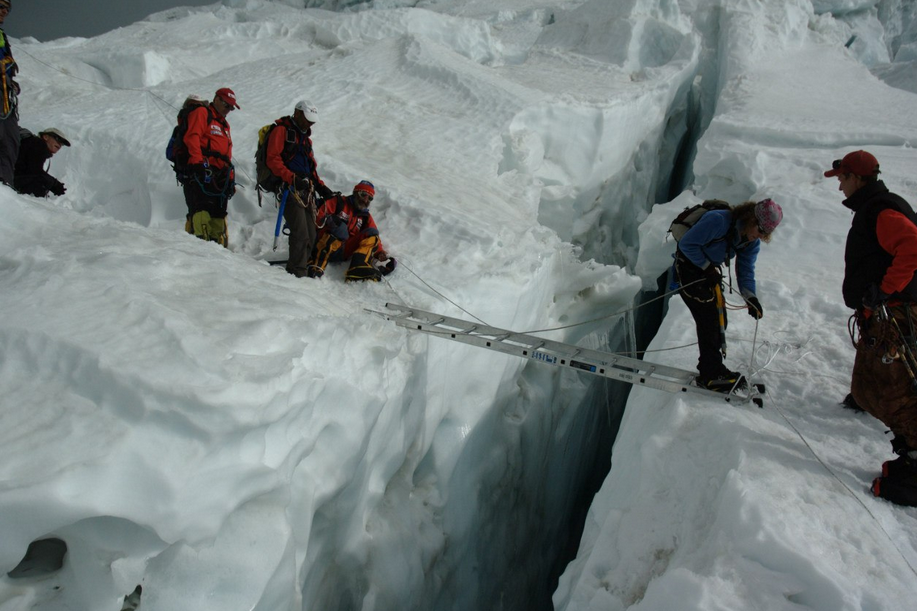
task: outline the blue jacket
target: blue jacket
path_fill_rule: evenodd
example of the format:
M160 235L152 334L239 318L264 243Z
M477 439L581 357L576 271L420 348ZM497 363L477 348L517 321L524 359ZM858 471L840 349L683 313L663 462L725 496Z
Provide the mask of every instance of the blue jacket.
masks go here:
M705 213L694 226L687 231L678 243L678 249L688 260L701 269L705 269L711 265L722 265L734 256L736 260L736 276L739 288L743 296L750 297L756 295L755 265L760 247L760 240L747 241L742 238L742 227L732 228L732 212L727 210L714 210Z

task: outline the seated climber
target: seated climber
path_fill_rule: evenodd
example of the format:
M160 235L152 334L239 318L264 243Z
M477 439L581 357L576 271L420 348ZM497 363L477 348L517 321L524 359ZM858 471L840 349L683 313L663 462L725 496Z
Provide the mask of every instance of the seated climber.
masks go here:
M316 222L319 228L316 246L308 266L307 276L314 278L322 277L328 263L349 260L350 264L345 276L345 281L377 281L395 269L396 261L387 255L380 241L378 229L369 211L375 193L373 183L363 180L355 186L351 196L336 195L326 200L316 214Z
M70 142L64 136L61 131L55 128L47 128L36 135L23 130L14 172L14 187L19 193L33 195L39 197L47 197L50 192L56 195L64 195L66 188L62 182L49 174L45 167L45 163L64 146L71 146Z

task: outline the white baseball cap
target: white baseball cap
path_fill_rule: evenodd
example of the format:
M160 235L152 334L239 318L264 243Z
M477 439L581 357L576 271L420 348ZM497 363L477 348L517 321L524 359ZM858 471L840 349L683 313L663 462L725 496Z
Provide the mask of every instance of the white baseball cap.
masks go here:
M311 123L316 123L318 118L317 110L313 104L306 100L301 100L296 104L295 109L302 111L307 121Z
M71 146L71 143L69 141L59 129L53 127L49 127L39 132L39 136L45 135L49 135L53 137L63 146Z

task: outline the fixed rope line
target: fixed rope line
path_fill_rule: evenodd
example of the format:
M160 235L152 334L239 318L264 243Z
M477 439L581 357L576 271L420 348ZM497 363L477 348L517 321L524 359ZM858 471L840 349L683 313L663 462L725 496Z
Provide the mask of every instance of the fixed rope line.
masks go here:
M399 266L402 266L440 297L475 319L485 325L492 326L475 316L438 291L427 283L407 265L399 261ZM638 351L616 352L608 352L612 355L625 356L632 354L642 354L664 352L678 350L688 348L697 345L697 341L691 343L667 348ZM405 299L397 292L388 278L383 276L383 279L400 302L406 306L408 305Z
M173 110L177 112L178 108L165 99L148 88L128 87L121 87L100 83L71 74L62 69L36 57L21 47L17 47L17 54L25 54L36 62L71 79L84 82L107 90L139 92L149 95L165 104ZM154 106L168 124L172 123L170 117L166 115L162 108L154 104ZM252 179L244 169L233 167L235 170L241 173L252 183Z
M120 87L112 85L108 85L77 76L36 57L20 46L17 49L17 54L25 54L36 62L49 68L71 79L81 81L104 89L120 91L130 91L146 93L158 99L176 111L179 110L161 96L146 88L124 87ZM169 118L163 113L164 117L168 123Z
M917 571L897 544L875 515L859 496L855 494L845 482L821 458L798 428L789 419L779 405L774 403L774 407L786 423L794 432L809 452L815 459L867 513L889 541L910 570L917 577ZM415 276L436 293L460 309L465 310L434 289L408 267L404 266ZM756 320L754 336L752 342L753 346L751 360L753 365L755 358L755 353L757 341L758 324ZM455 336L455 332L434 331L429 329L424 332L445 337ZM775 351L764 367L768 366L780 351ZM482 324L487 324L478 319Z
M635 311L656 301L677 293L681 289L677 289L660 295L641 304L588 320L561 326L519 332L529 334L561 330L589 324ZM399 265L404 267L422 283L441 298L476 320L481 323L490 326L487 322L476 316L434 288L403 262L399 261ZM661 349L638 351L637 354L663 352L681 349L693 346L698 342L694 342L685 345ZM689 286L704 279L699 279L683 286ZM392 289L402 302L407 305L403 298Z
M628 308L588 320L561 326L549 328L524 331L523 333L536 333L553 331L566 329L584 325L600 321L605 319L623 315L635 311L656 301L677 293L682 289L701 281L704 279L699 279L682 286L678 289L661 294L639 305Z
M487 323L459 305L455 302L447 297L442 293L434 288L403 262L399 261L399 265L404 267L422 283L437 295L457 308L466 314L484 325L491 326ZM401 302L404 302L403 298Z
M870 516L898 553L915 576L917 576L917 571L888 532L882 525L878 519L860 497L853 492L850 488L820 457L802 434L787 417L775 402L774 407L788 425L797 435L812 455L822 466L847 492L866 512Z
M917 571L907 557L875 515L863 501L821 458L798 428L793 424L776 402L773 406L787 424L794 432L809 452L828 474L836 480L851 498L855 500L872 519L888 540L913 574L917 577ZM431 286L405 264L406 269L431 290L483 324L488 324L464 309ZM755 366L758 328L759 324L756 319L754 334L752 340L752 350L750 358L750 369ZM752 375L766 369L780 352L779 348L771 354L764 366L755 371ZM439 332L428 330L426 332L434 335L455 336L453 332ZM565 328L600 320L608 316L595 319L558 328ZM670 350L684 348L695 344L689 344L675 348L663 349ZM393 292L404 302L388 281L386 280ZM652 300L642 304L647 306ZM657 352L663 350L655 350L646 352ZM812 352L804 354L800 359L804 357ZM643 306L636 306L633 310ZM662 295L656 299L666 296Z

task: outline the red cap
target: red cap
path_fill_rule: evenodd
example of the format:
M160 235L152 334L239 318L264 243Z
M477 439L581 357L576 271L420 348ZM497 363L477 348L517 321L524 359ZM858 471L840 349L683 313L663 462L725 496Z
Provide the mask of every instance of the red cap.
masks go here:
M216 90L216 96L220 97L224 102L237 109L240 109L240 107L236 101L236 97L234 92L229 88L224 88Z
M879 172L879 164L876 158L871 154L863 150L859 150L847 154L840 160L835 160L832 164L832 169L824 172L824 177L832 177L841 174L852 174L863 177L876 176Z

